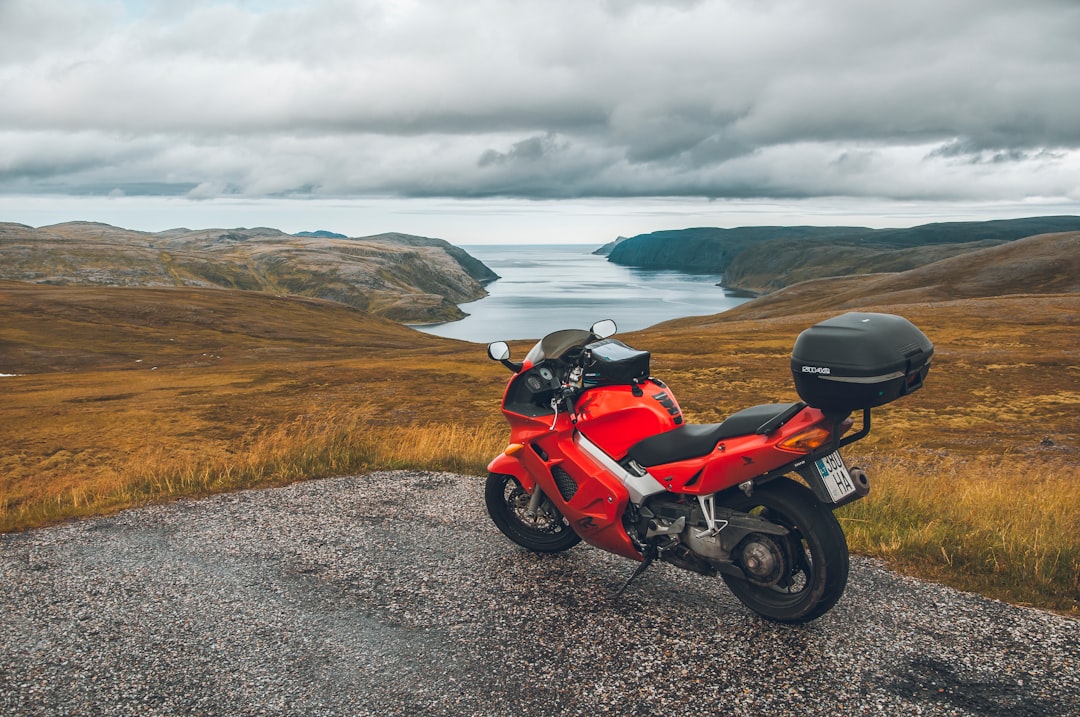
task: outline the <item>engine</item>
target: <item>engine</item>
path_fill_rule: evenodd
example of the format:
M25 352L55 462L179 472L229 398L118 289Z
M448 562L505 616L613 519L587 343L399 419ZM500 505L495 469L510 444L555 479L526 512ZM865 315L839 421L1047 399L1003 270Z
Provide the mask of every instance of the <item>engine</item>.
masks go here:
M653 543L658 551L658 556L665 561L686 569L706 575L715 575L717 571L716 562L730 562L726 554L721 555L711 546L705 546L705 552L699 552L701 540L694 536L708 529L699 504L689 496L658 496L641 507L633 508L628 516L633 524L627 526L629 535L634 536L639 548L644 552Z
M711 575L721 572L744 578L758 585L774 585L783 579L793 563L787 528L758 516L716 505L716 495L700 497L663 495L632 511L630 531L644 552L654 546L660 559L695 572Z

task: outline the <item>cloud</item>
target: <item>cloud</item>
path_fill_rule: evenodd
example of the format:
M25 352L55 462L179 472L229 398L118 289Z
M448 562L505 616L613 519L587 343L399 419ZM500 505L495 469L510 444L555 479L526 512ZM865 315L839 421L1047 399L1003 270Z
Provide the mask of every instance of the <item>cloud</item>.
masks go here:
M878 4L853 0L547 1L317 0L310 2L92 2L88 0L2 0L0 15L0 192L169 193L193 196L509 196L543 198L656 196L1024 199L1028 197L1080 197L1080 42L1080 6L1070 0L964 0Z
M512 163L535 163L558 152L559 148L554 133L550 133L544 136L533 137L514 143L507 152L502 152L492 149L485 150L481 155L478 161L478 166L483 167L494 165L504 165Z

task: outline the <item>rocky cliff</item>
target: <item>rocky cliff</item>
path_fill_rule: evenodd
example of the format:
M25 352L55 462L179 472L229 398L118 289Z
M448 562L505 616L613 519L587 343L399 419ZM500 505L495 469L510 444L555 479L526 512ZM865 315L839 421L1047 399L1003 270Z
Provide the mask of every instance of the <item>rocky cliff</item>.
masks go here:
M182 286L234 288L333 300L401 322L424 323L454 320L465 316L456 305L483 297L486 293L482 285L498 277L481 262L443 240L399 234L352 238L289 235L273 228L188 230L177 229L156 233L137 232L98 223L73 222L38 228L0 222L0 279L52 284L131 286Z

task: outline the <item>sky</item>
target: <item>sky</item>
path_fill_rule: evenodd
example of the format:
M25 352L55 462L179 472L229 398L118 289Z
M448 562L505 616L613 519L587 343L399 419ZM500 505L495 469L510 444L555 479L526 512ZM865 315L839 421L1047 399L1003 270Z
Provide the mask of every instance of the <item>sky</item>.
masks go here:
M327 229L357 237L391 230L440 237L459 244L502 242L604 243L618 236L682 227L802 224L909 226L928 222L1080 213L1080 0L570 0L185 0L0 0L0 220L35 225L88 219L136 229L272 226L288 231Z

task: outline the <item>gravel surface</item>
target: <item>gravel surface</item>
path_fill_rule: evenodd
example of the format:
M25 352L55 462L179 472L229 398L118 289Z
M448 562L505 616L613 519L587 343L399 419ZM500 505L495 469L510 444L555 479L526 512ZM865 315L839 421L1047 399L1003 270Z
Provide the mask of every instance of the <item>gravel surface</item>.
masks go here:
M483 511L482 479L442 473L388 472L182 501L0 538L0 715L674 715L941 715L1031 717L1080 715L1080 621L1016 607L889 573L874 560L854 558L847 593L830 613L805 627L779 626L758 618L741 606L719 581L656 564L620 598L611 594L636 564L583 545L557 556L536 556L520 549L499 534Z

